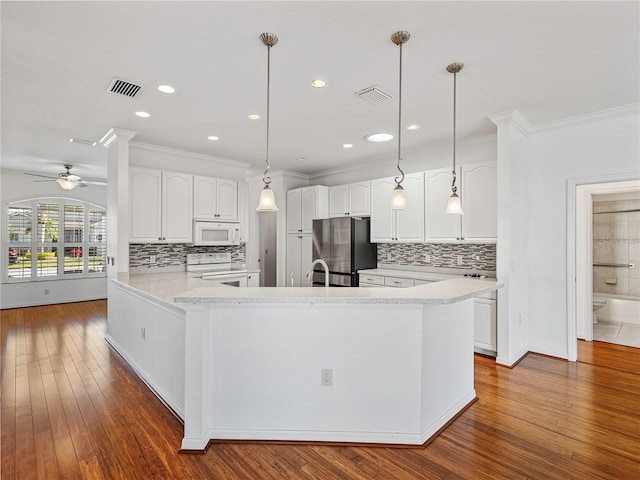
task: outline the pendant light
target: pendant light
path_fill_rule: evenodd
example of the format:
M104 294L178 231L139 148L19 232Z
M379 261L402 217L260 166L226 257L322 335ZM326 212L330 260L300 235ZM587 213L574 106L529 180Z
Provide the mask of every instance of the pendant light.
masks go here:
M464 215L459 197L457 193L456 180L456 167L455 163L456 157L456 81L457 75L463 68L463 63L453 63L447 66L447 71L453 74L454 78L453 115L453 163L452 174L453 178L452 183L452 194L449 199L444 213L450 215Z
M392 42L399 46L400 51L399 60L399 86L398 119L398 145L397 168L400 173L394 180L396 185L392 193L391 208L395 210L406 209L407 203L406 194L402 185L405 175L400 166L401 157L402 111L402 47L410 38L410 33L406 31L397 31L391 37Z
M263 176L264 187L260 194L259 204L256 209L257 212L273 212L278 211L278 207L276 206L274 192L270 187L271 179L268 174L270 169L269 156L269 143L270 109L270 55L271 47L275 45L278 41L278 37L274 34L270 33L264 33L260 35L260 39L267 48L268 52L267 71L267 98L266 121L266 152L265 159L266 167Z

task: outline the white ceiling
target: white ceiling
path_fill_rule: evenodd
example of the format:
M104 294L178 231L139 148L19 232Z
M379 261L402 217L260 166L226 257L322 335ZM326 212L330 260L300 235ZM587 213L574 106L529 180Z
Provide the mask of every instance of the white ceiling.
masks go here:
M1 2L2 167L42 173L58 173L63 163L75 164L74 173L92 178L106 178L104 148L67 143L70 136L98 141L112 126L137 131L136 141L251 163L261 172L265 147L266 66L267 50L258 37L263 32L274 32L280 39L271 54L271 158L273 170L287 170L310 174L396 157L397 141L374 145L363 140L364 135L375 131L397 132L398 49L389 38L395 30L408 30L412 38L403 48L403 125L421 123L421 130L402 132L404 154L451 142L453 78L444 68L453 61L462 61L466 66L458 76L458 141L495 132L487 116L515 108L535 124L639 102L639 2L371 2L27 2ZM147 87L135 100L105 92L114 75ZM395 96L384 104L371 105L353 93L374 84ZM313 77L326 78L328 87L314 91L308 84ZM177 88L173 96L158 92L156 86L167 83ZM142 119L132 114L139 109L149 112L152 118ZM253 111L263 115L262 120L251 121L246 116ZM355 145L348 151L340 147L346 141ZM206 139L211 134L221 137L217 143Z

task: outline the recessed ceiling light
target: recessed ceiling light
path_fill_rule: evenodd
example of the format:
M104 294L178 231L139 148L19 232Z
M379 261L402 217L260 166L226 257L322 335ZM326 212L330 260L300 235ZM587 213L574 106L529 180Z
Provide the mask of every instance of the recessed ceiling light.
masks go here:
M138 111L134 113L136 114L135 115L142 118L149 118L150 116L150 114L146 112L142 111Z
M249 114L248 117L249 118L253 120L256 120L261 118L259 114L251 113L253 114Z
M163 93L171 94L175 92L175 88L171 86L167 85L160 85L157 89Z
M209 139L207 140L215 141L219 140L219 137L214 135L213 135L206 137Z
M353 145L349 143L346 143L342 145L343 148L348 149L349 149L353 147Z
M393 139L395 137L390 133L372 133L374 134L369 134L364 137L366 141L377 143L380 143L389 141Z
M318 78L311 81L311 86L314 88L322 88L326 86L327 84L326 80Z
M417 124L411 124L406 127L408 131L409 130L417 130L421 128L421 125Z
M300 161L307 161L308 159L307 157L299 156L298 159Z

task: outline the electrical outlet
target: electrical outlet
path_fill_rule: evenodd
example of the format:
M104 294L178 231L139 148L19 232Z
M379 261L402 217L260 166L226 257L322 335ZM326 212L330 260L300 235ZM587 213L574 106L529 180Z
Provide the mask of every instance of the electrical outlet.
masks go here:
M458 265L462 265L463 263L463 257L460 255L458 255L457 259L457 263Z
M425 262L427 263L431 263L431 259L429 254L425 254Z
M142 327L141 330L141 338L144 340L146 337L146 331L144 327Z
M49 295L50 291L49 289L44 289L44 295Z
M156 263L156 257L155 255L151 255L149 258L149 263Z
M321 385L324 386L332 386L332 369L322 369L321 372Z

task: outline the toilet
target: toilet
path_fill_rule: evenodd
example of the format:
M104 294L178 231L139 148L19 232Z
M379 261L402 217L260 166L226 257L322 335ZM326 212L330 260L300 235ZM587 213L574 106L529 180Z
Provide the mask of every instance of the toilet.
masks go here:
M596 312L602 308L607 305L607 300L602 299L598 298L593 298L593 324L597 324L597 316Z

